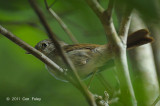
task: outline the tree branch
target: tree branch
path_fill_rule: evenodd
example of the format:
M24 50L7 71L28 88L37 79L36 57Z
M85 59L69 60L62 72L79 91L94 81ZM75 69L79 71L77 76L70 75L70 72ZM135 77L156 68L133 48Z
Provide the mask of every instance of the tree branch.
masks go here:
M39 8L35 2L35 0L29 0L30 3L32 7L38 16L40 20L47 32L49 37L53 42L55 44L55 48L56 48L59 54L62 58L64 61L64 62L67 66L69 70L69 72L74 76L72 76L75 80L76 82L79 89L83 94L86 98L86 99L91 106L95 106L96 104L92 95L88 90L86 86L82 83L77 73L77 71L72 62L64 53L59 43L56 39L55 35L52 31L44 17L44 16Z
M76 70L71 62L66 56L63 51L58 41L57 41L55 33L53 33L46 20L43 14L37 5L34 0L29 0L30 3L32 7L38 16L40 20L40 21L44 27L47 33L48 33L48 37L52 40L55 46L55 47L62 58L67 66L68 66L69 69L73 69ZM71 63L72 65L73 66L70 65Z
M97 6L97 1L95 5L94 1L95 3L95 0L86 0L88 4L97 15L99 18L104 27L104 29L106 33L110 43L112 46L113 51L114 55L115 58L114 58L117 70L118 76L120 83L121 92L121 96L120 100L123 101L121 102L127 105L136 105L136 100L135 98L133 89L130 78L129 73L127 61L126 52L126 45L123 44L126 44L127 34L128 36L128 31L130 23L130 12L126 12L123 18L120 30L120 35L119 37L116 31L113 23L112 18L111 18L114 5L114 1L110 0L108 5L108 9L104 11L103 9L102 13L100 10L99 12ZM126 8L126 11L127 11L128 8ZM127 95L127 100L126 98Z
M109 0L108 7L105 11L106 14L104 15L107 15L107 18L110 22L112 18L113 7L114 9L114 4L115 0Z
M156 103L157 105L160 100L160 95L159 95L152 105L150 106L156 106Z
M50 13L59 23L65 32L67 33L71 40L74 44L77 43L78 43L78 42L70 30L67 26L62 20L53 10L52 8L51 10L51 8L55 2L53 2L51 6L48 6L47 0L44 0L45 4L45 5L47 9ZM99 73L98 72L97 76L100 75L101 79L99 78L100 81L104 82L102 85L105 87L109 88L109 86L107 82L103 76ZM112 7L109 7L108 12L111 12L112 11ZM111 87L109 90L111 91ZM92 79L94 76L93 74ZM112 4L114 3L112 2L111 2ZM92 80L91 78L90 82ZM110 92L113 93L113 92L114 91ZM105 85L106 84L108 85ZM107 90L108 92L108 89Z
M126 6L125 11L123 15L123 18L122 18L120 27L119 36L121 40L122 41L118 43L118 48L116 48L115 53L115 62L117 70L117 74L120 82L121 93L120 98L122 102L126 105L130 105L134 106L138 104L137 103L134 92L130 77L129 72L127 60L126 50L126 46L128 34L131 18L131 9ZM127 99L126 97L127 95ZM129 93L126 93L127 92Z
M98 0L86 0L86 1L90 7L95 13L99 18L102 24L107 35L107 39L108 38L110 42L113 42L113 44L118 44L116 43L120 41L120 39L118 37L118 35L116 31L111 17L112 15L114 4L114 0L109 1L108 7L107 10L104 10L97 1Z
M77 87L77 86L73 80L68 76L64 74L64 70L60 67L54 62L42 53L40 52L36 49L31 46L19 38L17 37L13 34L0 25L0 33L9 39L13 42L15 43L25 50L33 55L47 65L53 69L58 73L63 75L64 77L65 78L69 81L74 85Z
M116 31L114 24L112 20L112 16L111 18L113 10L115 2L115 0L109 0L108 7L103 13L103 17L100 17L101 21L103 25L108 38L110 42L114 45L119 45L116 43L120 42L120 40Z
M86 0L86 1L88 4L92 9L93 11L94 9L94 11L98 17L102 17L102 15L104 11L103 7L101 7L101 6L98 2L97 0Z
M72 41L74 43L78 43L78 42L74 36L73 34L68 27L63 21L51 8L51 7L48 6L47 0L43 0L45 1L45 5L50 14L54 17L63 29L68 35Z
M122 43L124 43L126 45L128 34L130 24L131 20L131 15L132 9L131 9L127 7L126 6L126 10L124 14L121 22L120 27L119 35L122 41Z
M49 6L47 7L51 8L57 1L58 0L54 0L52 4Z
M20 46L20 47L24 49L30 53L32 54L43 62L47 65L54 69L56 69L57 72L63 74L63 69L60 67L50 59L42 53L37 50L22 40L17 37L13 34L0 25L0 33L9 39L13 42Z

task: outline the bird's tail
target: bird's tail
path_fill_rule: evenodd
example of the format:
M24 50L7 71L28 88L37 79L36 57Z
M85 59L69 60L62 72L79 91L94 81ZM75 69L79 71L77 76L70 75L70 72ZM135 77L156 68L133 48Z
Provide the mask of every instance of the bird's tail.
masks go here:
M129 35L127 41L127 48L129 49L139 46L149 43L154 41L154 39L148 35L150 34L148 30L146 29L141 29L137 31L130 34Z

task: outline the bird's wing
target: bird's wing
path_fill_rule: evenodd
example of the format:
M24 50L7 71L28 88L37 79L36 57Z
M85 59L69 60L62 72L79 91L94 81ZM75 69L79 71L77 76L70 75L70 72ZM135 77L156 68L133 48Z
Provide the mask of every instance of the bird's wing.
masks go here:
M64 51L65 51L75 65L78 66L76 65L81 66L87 64L88 61L92 59L92 57L94 54L94 49L100 46L101 45L93 44L77 44L73 45L67 45L63 46Z
M102 45L92 44L75 44L73 45L67 45L63 46L64 51L69 52L75 50L83 50L81 49L85 50L87 49L88 50L92 50Z

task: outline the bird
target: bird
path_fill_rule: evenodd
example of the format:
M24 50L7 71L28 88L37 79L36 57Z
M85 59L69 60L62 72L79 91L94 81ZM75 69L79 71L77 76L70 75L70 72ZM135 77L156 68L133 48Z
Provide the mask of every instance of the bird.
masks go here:
M112 45L111 47L110 43L102 45L94 44L73 44L71 45L66 43L62 41L58 41L65 54L67 55L72 62L76 69L78 74L82 80L86 78L98 70L99 68L104 66L107 62L113 58ZM46 39L41 41L36 44L35 48L44 54L58 65L64 69L66 69L66 66L58 52L55 47L54 43L50 39ZM130 49L144 44L149 43L153 41L153 38L149 36L149 31L145 29L141 29L129 35L127 39L127 49ZM62 81L66 81L66 80L62 74L57 73L56 69L53 69L46 65L46 67L50 74L56 78L57 79Z

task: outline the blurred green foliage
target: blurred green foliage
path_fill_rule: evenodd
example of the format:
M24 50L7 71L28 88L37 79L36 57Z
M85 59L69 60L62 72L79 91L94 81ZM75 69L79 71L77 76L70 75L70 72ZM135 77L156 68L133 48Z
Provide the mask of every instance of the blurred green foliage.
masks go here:
M117 0L118 4L120 5L124 3L127 3L128 6L132 7L137 9L142 16L144 20L149 21L153 21L154 19L154 21L159 19L158 12L160 11L157 11L157 7L155 6L159 6L156 4L159 3L159 0Z
M87 102L81 93L69 83L62 82L55 79L49 74L45 68L43 63L31 55L25 54L25 51L1 35L0 36L0 106L36 106L34 105L42 106L46 105L49 106L86 106ZM84 0L57 0L53 7L53 8L60 16L66 23L80 43L85 43L106 44L106 37L102 26L99 20L93 12L87 5ZM46 34L38 19L36 15L30 6L27 0L0 0L0 24L9 30L17 36L28 43L33 46L38 42L42 40L47 38ZM49 23L53 30L61 40L63 40L68 43L72 43L66 34L62 29L53 17L51 17L45 8L43 0L37 0L41 8L45 14ZM96 77L91 84L90 90L94 93L102 95L105 89L101 84ZM43 99L40 102L36 101L6 101L6 97L29 97L27 98L36 97ZM114 75L114 71L109 70L102 72L106 79L110 82L112 86L117 86L116 80ZM151 7L146 7L148 4L143 8L141 8L141 5L145 5L140 3L137 6L138 9L152 13ZM106 8L107 1L103 0L100 0L100 3ZM118 24L115 15L114 16L114 22L118 28ZM50 5L54 0L47 0ZM84 82L86 83L90 80L88 79ZM134 1L137 3L140 1ZM31 24L27 23L33 23Z

